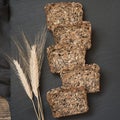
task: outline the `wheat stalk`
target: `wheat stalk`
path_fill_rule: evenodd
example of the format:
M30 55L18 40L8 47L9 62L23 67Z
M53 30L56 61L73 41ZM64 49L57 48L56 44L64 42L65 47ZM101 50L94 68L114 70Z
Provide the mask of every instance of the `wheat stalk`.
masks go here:
M13 59L12 58L13 67L13 69L15 65L15 70L13 71L17 72L17 74L19 77L24 88L26 93L31 100L32 103L38 120L44 120L43 110L42 106L42 102L40 93L39 88L39 82L41 71L42 64L44 56L43 52L44 50L46 39L46 35L47 31L46 26L45 26L42 34L37 36L35 41L33 45L31 46L26 36L25 36L24 32L22 32L23 42L25 46L25 50L24 48L20 42L16 41L14 41L15 44L18 50L19 55L21 62L20 60L20 64L17 60ZM37 106L36 108L35 103L33 97L33 93L37 100ZM22 64L22 68L21 66ZM36 109L37 108L39 109Z
M30 54L30 58L29 62L30 74L31 84L33 92L37 99L38 106L38 110L39 116L40 118L41 116L42 120L44 120L43 113L43 112L40 105L42 104L39 102L38 87L39 89L39 73L38 60L36 52L36 45L34 45L31 47Z
M15 68L15 72L17 72L17 74L21 81L23 87L26 93L31 100L34 108L34 110L38 119L39 120L39 117L36 109L35 104L33 100L33 96L31 88L29 83L28 82L27 78L20 65L21 64L17 63L19 62L13 59L13 64Z

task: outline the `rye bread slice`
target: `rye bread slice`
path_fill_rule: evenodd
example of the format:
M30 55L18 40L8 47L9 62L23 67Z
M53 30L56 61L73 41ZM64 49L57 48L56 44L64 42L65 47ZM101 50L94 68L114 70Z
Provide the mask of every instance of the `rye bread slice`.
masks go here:
M62 71L60 74L62 81L62 85L72 87L77 87L84 86L87 92L90 93L99 92L100 90L100 74L99 72L100 68L97 64L93 64L89 65L86 64L85 66L75 69L71 71Z
M86 92L84 88L85 87L78 88L80 89L74 88L68 88L61 86L63 87L56 88L51 90L47 92L47 100L51 108L53 116L56 118L67 116L73 115L80 114L84 113L88 111L87 96Z
M85 59L86 49L85 51L84 47L81 46L81 47L76 46L72 44L59 44L61 43L54 45L47 48L47 53L48 61L50 68L51 72L54 73L59 73L64 70L72 70L76 67L78 67L85 64Z
M58 3L50 3L45 6L45 8L47 23L48 29L53 31L57 26L62 26L75 25L80 24L83 18L83 14L82 5L78 2L60 2Z
M80 24L76 26L58 26L58 27L54 29L53 34L55 42L56 43L60 43L60 42L64 44L65 43L73 42L73 44L77 44L82 45L87 49L89 49L91 46L91 25L89 21L82 21L82 24Z

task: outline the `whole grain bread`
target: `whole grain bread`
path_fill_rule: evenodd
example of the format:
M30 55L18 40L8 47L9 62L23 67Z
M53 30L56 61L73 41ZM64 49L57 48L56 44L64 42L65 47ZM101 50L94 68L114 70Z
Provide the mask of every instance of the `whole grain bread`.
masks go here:
M61 43L54 45L47 48L47 53L48 61L50 68L51 72L54 73L59 73L64 70L72 70L76 67L78 67L85 64L85 57L86 51L83 46L80 47L79 45L79 47L72 44L59 44Z
M75 25L80 24L83 18L83 14L82 5L78 2L61 2L57 3L50 3L45 6L46 15L47 21L47 25L48 29L53 31L57 26L62 26Z
M72 87L77 87L84 86L88 93L92 93L100 91L100 75L99 70L100 72L100 67L96 64L89 64L91 65L86 64L85 66L78 68L75 69L71 71L62 71L60 74L62 81L62 85Z
M86 92L84 88L85 87L78 88L80 89L76 88L68 88L61 86L63 87L56 88L51 90L47 92L47 100L52 110L52 113L55 118L63 117L66 116L79 114L87 112L88 110L87 97Z
M55 43L59 43L60 42L64 44L66 43L73 42L73 44L78 44L83 46L87 49L89 49L91 46L91 25L89 21L83 21L81 22L83 23L76 26L59 26L54 29L53 34L55 42Z

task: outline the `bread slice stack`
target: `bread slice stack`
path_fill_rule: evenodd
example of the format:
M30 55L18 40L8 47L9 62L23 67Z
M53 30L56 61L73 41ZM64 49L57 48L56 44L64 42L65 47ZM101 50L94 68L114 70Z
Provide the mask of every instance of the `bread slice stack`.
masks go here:
M60 74L60 77L62 81L62 86L53 89L48 91L47 94L47 100L52 110L52 113L55 118L79 114L87 112L89 108L87 103L87 93L92 93L99 92L100 90L100 67L96 64L95 63L91 64L86 64L85 58L86 54L86 51L91 48L91 25L89 21L83 21L83 14L82 5L78 2L61 2L57 3L51 3L46 5L45 8L46 15L47 21L47 26L48 28L52 33L54 37L55 44L47 48L48 64L49 62L50 70L51 72Z

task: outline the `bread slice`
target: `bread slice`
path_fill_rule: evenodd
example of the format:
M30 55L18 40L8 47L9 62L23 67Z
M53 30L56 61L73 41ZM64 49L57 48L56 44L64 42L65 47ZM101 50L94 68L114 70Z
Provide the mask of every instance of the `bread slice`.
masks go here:
M80 68L75 69L71 71L64 71L60 73L60 74L62 81L62 85L72 87L77 87L84 86L88 93L92 93L100 91L100 72L99 74L100 67L96 64L92 64L90 65L86 65Z
M60 2L58 3L51 3L46 5L45 8L46 15L47 19L47 23L48 29L53 31L57 26L65 26L72 25L76 25L80 23L81 23L83 17L83 13L82 6L79 2Z
M76 26L58 26L58 27L54 29L53 34L55 42L56 43L62 42L63 44L66 43L73 42L73 44L77 44L82 45L87 49L89 49L91 46L91 25L89 21L83 21L82 24L80 24Z
M79 47L72 44L59 44L61 43L54 45L47 48L48 64L49 62L50 69L52 73L59 73L64 70L72 70L76 67L78 67L85 64L85 57L86 51L83 46Z
M61 86L63 87L56 88L51 90L47 92L47 100L52 110L52 113L55 118L63 117L66 116L79 114L87 112L88 110L87 97L85 89L82 87L78 89L76 88L68 88Z

